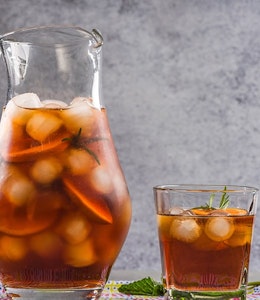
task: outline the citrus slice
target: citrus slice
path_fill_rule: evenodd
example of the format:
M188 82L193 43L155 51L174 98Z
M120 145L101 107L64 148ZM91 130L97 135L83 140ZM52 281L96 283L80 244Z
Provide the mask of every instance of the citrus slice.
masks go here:
M36 193L34 197L26 207L21 207L15 208L5 196L1 194L0 201L1 208L0 213L0 231L7 234L17 236L23 236L33 234L41 231L47 228L53 224L56 219L58 215L58 211L61 206L61 202L64 202L64 200L58 193L41 191L42 192Z
M87 208L88 215L96 220L96 221L103 222L111 224L113 220L110 210L105 200L99 195L96 197L91 196L91 197L87 196L88 194L88 189L85 183L80 180L76 180L79 178L73 178L63 177L62 179L64 184L72 198L84 205L85 208Z
M19 150L12 151L12 149L8 149L8 145L5 149L2 149L1 154L3 157L5 161L12 162L20 162L33 161L39 157L40 156L46 154L53 154L58 152L62 152L64 150L68 147L69 143L61 141L64 137L65 136L60 136L57 138L49 142L46 142L36 146Z
M56 213L52 212L51 214L45 215L36 219L28 219L27 217L19 215L15 215L11 217L9 217L1 218L0 223L0 232L2 232L10 235L19 236L23 236L39 232L50 226L54 221L56 218Z
M214 211L211 209L198 208L194 208L190 210L194 215L204 216L210 214L210 212Z
M232 235L234 233L235 227L232 220L227 217L222 217L218 216L220 217L213 217L208 219L205 226L205 232L206 234L211 240L216 241L223 241L229 239Z
M170 230L171 234L172 237L183 242L189 243L193 243L194 241L198 239L202 232L201 228L195 219L191 218L177 218L172 221L172 222Z
M239 208L235 208L229 207L223 210L226 211L229 216L239 216L248 215L248 211L245 209Z

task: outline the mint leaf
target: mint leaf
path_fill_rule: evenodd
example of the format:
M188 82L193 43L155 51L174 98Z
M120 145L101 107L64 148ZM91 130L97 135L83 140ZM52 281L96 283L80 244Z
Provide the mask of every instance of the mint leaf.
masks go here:
M122 284L118 289L118 291L125 294L138 295L158 296L163 296L165 292L165 290L162 284L153 280L151 277L147 277L140 280L134 281L130 283L126 284Z

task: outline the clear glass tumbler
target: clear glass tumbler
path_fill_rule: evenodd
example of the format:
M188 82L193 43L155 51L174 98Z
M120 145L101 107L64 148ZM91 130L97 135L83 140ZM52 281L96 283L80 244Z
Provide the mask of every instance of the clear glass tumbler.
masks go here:
M185 185L163 185L154 187L154 194L155 200L163 277L163 281L168 292L168 297L172 299L182 297L188 299L223 299L236 298L245 299L251 243L258 196L258 189L252 187L236 186Z

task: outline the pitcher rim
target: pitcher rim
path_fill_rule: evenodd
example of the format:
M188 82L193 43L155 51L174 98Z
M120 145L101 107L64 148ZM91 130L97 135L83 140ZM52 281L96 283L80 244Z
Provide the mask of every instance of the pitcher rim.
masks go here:
M39 30L51 30L51 29L55 30L62 29L66 30L70 29L81 32L85 34L87 34L94 39L96 43L95 48L97 48L103 45L103 37L99 30L94 28L92 31L87 30L79 26L69 25L43 25L41 26L36 26L19 28L19 29L8 32L1 35L0 36L0 42L5 43L17 43L31 45L39 45L39 43L20 41L19 42L19 39L14 40L8 38L12 36L12 35L25 33L31 31L31 32Z

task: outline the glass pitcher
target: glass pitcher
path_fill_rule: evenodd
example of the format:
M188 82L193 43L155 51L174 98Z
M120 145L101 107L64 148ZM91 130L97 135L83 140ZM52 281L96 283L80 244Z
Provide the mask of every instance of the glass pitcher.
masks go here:
M1 52L6 65L8 83L6 104L3 109L0 126L0 272L1 282L9 295L14 295L20 299L96 299L100 297L112 266L120 251L128 232L131 216L131 203L126 183L118 159L110 131L106 110L102 101L100 82L102 35L96 30L89 32L77 27L62 27L58 26L23 29L0 36Z

